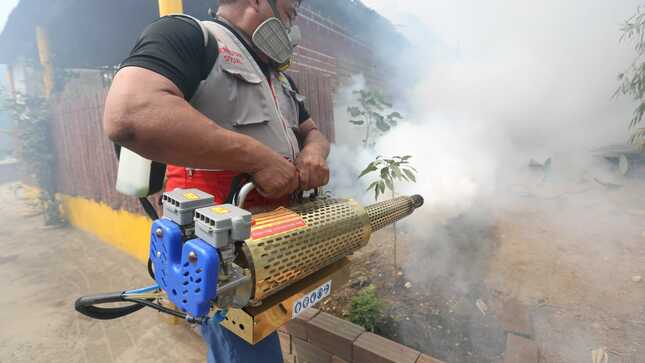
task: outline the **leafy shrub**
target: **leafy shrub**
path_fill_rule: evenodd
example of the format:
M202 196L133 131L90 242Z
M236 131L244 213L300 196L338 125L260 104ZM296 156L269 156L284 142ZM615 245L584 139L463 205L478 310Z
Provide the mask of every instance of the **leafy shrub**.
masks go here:
M368 331L375 332L378 322L382 319L384 307L384 304L380 298L376 295L376 288L373 284L360 291L357 295L353 297L351 302L350 321L355 324L362 326Z

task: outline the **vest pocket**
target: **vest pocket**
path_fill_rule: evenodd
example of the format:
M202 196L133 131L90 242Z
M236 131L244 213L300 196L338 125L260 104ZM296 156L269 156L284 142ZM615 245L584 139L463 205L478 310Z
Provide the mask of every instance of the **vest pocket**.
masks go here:
M232 67L222 67L223 71L233 77L241 81L251 84L258 85L262 83L263 79L259 76L257 74L246 71L238 68Z
M253 125L266 125L270 122L269 121L262 118L258 118L250 119L252 118L248 118L246 119L235 121L233 122L233 126L236 128Z
M255 125L268 125L272 117L265 106L266 102L262 88L263 79L257 74L235 67L230 66L221 68L231 81L231 94L235 95L234 103L226 105L235 109L234 114L238 116L232 118L231 123L234 128Z

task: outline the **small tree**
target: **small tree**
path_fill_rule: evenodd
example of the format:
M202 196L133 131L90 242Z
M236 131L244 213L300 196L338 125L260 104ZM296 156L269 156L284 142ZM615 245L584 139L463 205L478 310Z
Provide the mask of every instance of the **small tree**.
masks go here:
M645 128L638 127L642 120L645 114L645 13L641 7L638 7L636 14L627 20L621 29L622 34L621 41L629 40L635 43L634 48L636 52L636 56L626 72L619 74L618 78L621 83L615 94L615 96L620 94L630 96L639 103L633 113L633 116L629 123L629 128L634 130L631 138L631 142L645 148Z
M375 129L385 133L397 125L399 120L403 118L399 112L392 112L386 115L382 113L387 109L393 107L385 99L385 97L378 91L361 90L352 92L358 96L358 106L352 106L347 109L352 118L350 121L353 125L365 127L365 136L362 142L364 147L373 146L373 136Z
M2 92L2 108L8 112L13 122L12 136L16 142L15 156L20 162L25 171L32 179L35 185L39 189L38 204L44 214L46 225L54 225L62 223L62 217L60 213L60 206L55 196L54 167L54 159L50 135L49 120L50 116L49 102L44 97L19 94L12 96Z
M378 201L379 196L385 194L386 190L390 190L392 197L396 197L396 191L395 187L397 182L411 182L416 183L416 169L411 165L410 160L413 156L408 155L404 156L395 156L391 158L386 158L379 156L366 167L361 173L359 177L360 179L375 172L378 176L378 179L372 182L366 191L374 191L375 200ZM394 266L398 269L397 258L397 248L398 238L397 234L396 223L393 224L394 236Z

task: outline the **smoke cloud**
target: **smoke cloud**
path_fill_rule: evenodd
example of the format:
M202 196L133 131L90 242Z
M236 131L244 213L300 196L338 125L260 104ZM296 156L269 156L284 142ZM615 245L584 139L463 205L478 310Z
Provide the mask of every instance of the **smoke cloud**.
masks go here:
M639 1L544 1L531 4L501 0L484 3L472 0L446 1L406 1L406 6L395 7L387 0L365 0L366 4L390 19L411 41L412 47L399 55L403 69L417 81L401 85L408 92L397 99L397 109L403 110L408 121L379 142L375 151L387 155L414 154L420 166L421 188L441 197L447 204L465 205L481 192L489 190L500 176L500 168L524 166L531 157L540 160L561 154L560 165L567 159L568 167L582 168L592 149L613 144L624 144L628 137L627 122L635 105L627 99L612 97L617 85L617 75L627 67L634 55L630 45L619 43L619 25L635 11ZM352 97L351 90L365 88L364 80L359 77L337 95L337 144L346 147L358 144L362 134L347 122L346 106Z
M395 108L404 114L406 121L378 141L374 152L385 156L412 154L419 173L419 183L405 186L403 192L423 191L428 203L428 210L444 210L456 215L469 209L473 202L485 196L499 198L500 190L514 184L531 159L542 161L552 156L555 172L570 177L579 176L594 168L591 150L613 144L624 144L628 138L627 123L635 106L629 99L612 97L618 84L617 75L626 69L634 57L632 45L619 43L620 25L636 11L639 1L591 1L579 0L564 2L553 0L529 3L500 0L483 2L473 0L443 1L406 1L405 6L392 6L388 0L367 0L363 2L391 20L410 41L411 47L394 56L400 57L402 68L397 72L412 74L414 82L405 81L401 88L407 92L395 99ZM353 103L352 90L365 88L365 81L359 76L337 94L336 104L337 142L331 164L342 163L343 173L337 172L333 181L333 188L355 187L355 194L359 192L354 175L374 156L360 150L361 130L349 124L346 106Z
M346 107L353 102L352 90L365 88L365 80L358 76L337 94L336 127L338 137L330 158L333 173L331 187L338 195L359 196L365 203L372 198L363 191L370 182L356 179L360 171L376 155L414 155L413 164L419 170L417 183L400 185L402 194L422 193L426 200L425 207L403 223L402 229L408 233L410 258L403 265L407 277L420 283L450 274L456 286L466 291L471 287L472 266L463 257L464 249L473 248L482 229L495 227L497 214L531 207L535 200L518 202L518 196L524 194L543 199L537 203L546 208L545 220L552 222L563 236L582 238L592 235L625 235L626 221L609 212L609 199L592 179L613 179L616 174L591 154L594 149L628 142L627 125L635 105L630 99L612 97L618 85L617 75L626 69L636 55L630 43L619 43L621 24L635 12L640 1L580 0L564 1L548 0L536 2L497 0L483 2L474 0L405 1L404 6L393 6L389 0L362 0L391 20L413 45L395 56L400 58L400 88L406 91L396 98L394 108L404 114L406 121L378 140L373 151L361 149L362 130L349 124ZM528 168L529 160L543 161L552 157L553 166L548 180ZM588 212L589 202L604 219L603 226L593 226ZM606 256L619 256L619 246L605 244L601 252L595 244L594 251ZM456 236L448 225L460 217L460 227L474 231ZM553 201L558 195L590 193L570 200L564 206ZM567 349L588 352L592 339L580 339L581 343ZM580 232L581 224L587 226L586 235Z

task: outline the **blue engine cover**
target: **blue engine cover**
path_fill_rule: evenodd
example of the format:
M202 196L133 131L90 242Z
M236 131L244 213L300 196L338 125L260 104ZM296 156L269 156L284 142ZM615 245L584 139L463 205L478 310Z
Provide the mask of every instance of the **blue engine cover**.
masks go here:
M151 231L150 257L154 265L156 281L167 294L170 301L183 311L195 317L203 317L208 314L210 307L210 302L216 298L219 266L219 257L217 249L205 242L199 239L190 240L182 244L183 240L183 235L179 226L170 220L160 219L153 223ZM193 251L197 259L190 261L188 256ZM162 229L162 236L158 237L156 231Z

